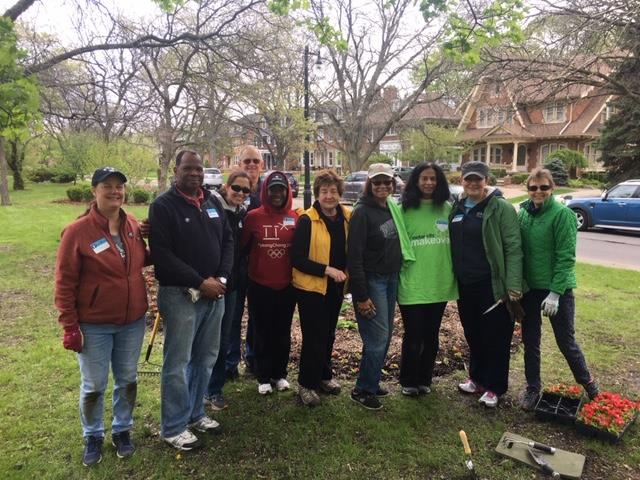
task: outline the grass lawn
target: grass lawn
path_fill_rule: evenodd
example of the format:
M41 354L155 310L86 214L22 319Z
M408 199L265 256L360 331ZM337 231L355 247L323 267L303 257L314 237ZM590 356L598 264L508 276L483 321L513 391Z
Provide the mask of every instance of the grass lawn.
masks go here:
M618 446L580 437L571 427L539 422L516 407L516 398L523 385L522 351L513 355L510 393L496 411L480 407L475 398L462 396L455 392L455 384L465 377L463 371L437 379L434 394L416 399L402 398L395 383L390 386L394 394L383 401L386 409L373 413L356 406L346 393L327 399L316 410L297 406L292 391L263 398L258 396L255 382L245 377L224 387L232 407L215 416L224 426L223 434L205 439L205 448L192 453L177 453L159 440L159 377L140 376L134 436L139 451L128 462L116 459L107 434L103 463L91 469L81 467L81 433L77 409L79 376L74 354L63 349L52 298L55 253L61 228L83 211L81 206L52 202L64 198L64 185L29 185L25 192L12 192L13 206L0 208L0 442L0 478L110 478L146 479L153 478L426 478L443 479L464 478L463 454L457 431L466 429L474 452L474 464L483 479L539 479L532 469L499 457L492 451L505 429L588 456L584 478L640 479L640 427L634 426ZM580 264L578 268L577 313L577 336L602 387L638 397L640 393L640 325L638 319L640 272ZM543 340L543 380L572 382L572 377L554 343L549 325L545 325ZM161 338L154 350L153 362L161 362ZM146 207L127 208L141 218L146 215ZM342 386L347 392L353 381Z

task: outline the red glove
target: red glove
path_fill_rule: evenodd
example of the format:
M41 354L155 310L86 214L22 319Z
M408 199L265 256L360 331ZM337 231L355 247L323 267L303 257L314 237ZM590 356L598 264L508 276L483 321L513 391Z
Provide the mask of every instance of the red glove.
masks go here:
M74 351L78 353L82 352L83 346L84 341L82 333L78 325L73 326L64 328L63 344L64 348L70 350Z

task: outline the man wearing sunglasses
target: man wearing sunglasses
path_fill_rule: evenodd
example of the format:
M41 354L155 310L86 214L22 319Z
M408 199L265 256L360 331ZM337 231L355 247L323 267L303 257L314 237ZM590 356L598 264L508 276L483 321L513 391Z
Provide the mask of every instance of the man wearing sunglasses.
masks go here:
M240 168L248 174L252 185L252 192L249 199L248 210L252 210L261 206L260 191L261 191L262 183L260 177L263 170L264 164L261 154L257 148L253 146L245 146L240 153Z

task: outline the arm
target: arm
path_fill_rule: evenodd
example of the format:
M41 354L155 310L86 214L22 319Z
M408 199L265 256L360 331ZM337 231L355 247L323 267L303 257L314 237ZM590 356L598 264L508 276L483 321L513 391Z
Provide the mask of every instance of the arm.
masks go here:
M229 219L221 206L222 215L221 216L224 220L222 227L223 227L223 233L221 249L221 261L220 266L216 275L218 277L222 277L229 278L231 275L234 258L234 242L233 233Z
M569 208L562 208L553 223L553 234L555 259L551 283L550 290L560 295L564 294L567 289L574 271L576 258L575 257L576 248L577 226L575 215Z
M58 321L65 328L78 326L78 315L76 307L77 301L76 294L79 287L81 266L82 262L79 248L75 240L75 231L67 229L63 231L56 260L55 279L55 290L54 301L59 313Z
M311 238L311 227L312 223L307 215L302 215L298 220L294 233L292 249L292 264L294 268L304 273L320 277L325 277L325 271L328 266L309 259L309 250Z
M501 206L500 225L500 230L505 258L506 278L506 286L508 290L521 293L523 289L522 280L523 262L523 258L520 229L515 209L508 203L503 200L499 200L505 203Z
M369 298L364 267L364 249L366 244L367 234L367 219L362 207L355 209L352 215L349 227L348 245L347 252L347 262L352 293L355 301L362 302Z

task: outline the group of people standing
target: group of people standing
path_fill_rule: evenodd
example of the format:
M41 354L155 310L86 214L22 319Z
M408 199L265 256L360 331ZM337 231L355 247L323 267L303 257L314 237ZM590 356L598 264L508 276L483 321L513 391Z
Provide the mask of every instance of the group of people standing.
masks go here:
M219 432L220 424L205 413L206 404L216 411L229 405L222 392L226 379L236 377L241 356L241 324L246 294L249 316L245 362L256 378L261 396L291 388L287 379L292 317L297 303L302 335L297 394L302 405L320 405L320 393L339 395L342 386L333 378L331 363L336 326L345 293L351 292L363 347L360 368L350 399L370 410L383 408L379 399L390 392L379 382L393 331L395 304L399 304L404 330L400 376L401 394L412 397L430 393L442 317L447 303L455 299L470 352L469 379L459 385L460 392L480 395L479 402L494 408L508 387L510 347L515 322L509 306L520 301L524 307L523 334L527 387L521 398L522 408L532 409L541 389L540 368L541 311L550 318L558 344L576 379L592 398L598 391L574 336L574 309L576 221L571 211L554 200L552 175L545 169L534 170L526 183L531 198L521 205L519 214L502 196L499 190L488 186L489 168L479 161L463 164L461 178L464 193L452 202L445 173L436 163L424 163L413 168L399 205L393 197L396 185L390 165L371 164L363 195L352 210L339 203L345 183L332 169L316 173L313 186L315 201L308 210L293 211L291 188L285 174L276 170L261 180L262 158L256 148L246 146L241 153L239 169L232 172L219 193L202 189L203 161L195 151L181 151L176 158L174 185L151 204L148 223L140 225L122 210L126 176L109 166L96 171L91 181L95 200L86 213L63 231L56 267L56 304L64 330L63 347L76 351L81 373L80 408L85 444L84 465L100 462L104 437L103 402L110 365L114 377L112 439L118 457L130 456L135 450L130 437L137 385L136 368L144 333L147 304L142 268L152 262L159 285L157 304L165 326L161 387L161 437L180 451L198 446L197 432ZM142 236L149 232L150 252Z

